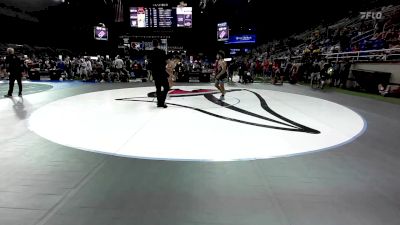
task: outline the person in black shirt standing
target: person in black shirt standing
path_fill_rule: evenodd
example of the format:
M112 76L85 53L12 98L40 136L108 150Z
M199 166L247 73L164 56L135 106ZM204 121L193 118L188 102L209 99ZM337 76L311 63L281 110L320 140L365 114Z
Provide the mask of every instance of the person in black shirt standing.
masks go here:
M7 71L8 72L10 73L9 78L9 87L8 94L3 97L12 97L12 95L14 87L15 80L17 80L18 85L19 89L19 95L21 98L22 94L22 64L23 64L21 60L14 54L14 49L12 48L8 48L7 51L8 55L5 62Z
M166 64L167 58L166 53L162 50L158 48L159 44L158 40L153 40L153 44L154 50L150 53L148 58L150 64L149 64L155 84L156 88L157 102L157 107L160 107L167 108L167 105L165 103L166 98L169 90L168 75L166 71Z

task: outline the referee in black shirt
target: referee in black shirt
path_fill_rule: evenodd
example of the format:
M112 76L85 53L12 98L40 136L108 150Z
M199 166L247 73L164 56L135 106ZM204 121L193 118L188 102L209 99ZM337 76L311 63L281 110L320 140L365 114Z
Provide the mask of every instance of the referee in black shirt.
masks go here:
M157 107L160 107L167 108L167 106L165 102L169 89L168 75L166 71L166 65L167 57L165 51L162 50L158 48L159 44L158 40L153 40L153 44L154 50L148 55L150 69L151 69L156 88L157 102Z
M17 80L18 85L19 89L19 93L18 96L22 97L22 68L23 70L22 63L23 65L22 60L17 57L14 53L14 49L12 48L8 48L7 50L8 56L7 56L5 61L6 67L7 72L9 72L9 88L8 93L3 97L12 97L12 95L14 87L15 80Z

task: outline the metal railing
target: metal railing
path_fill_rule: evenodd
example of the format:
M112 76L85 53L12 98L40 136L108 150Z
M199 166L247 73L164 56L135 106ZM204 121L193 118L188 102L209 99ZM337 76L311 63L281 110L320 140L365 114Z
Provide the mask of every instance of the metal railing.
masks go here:
M322 54L325 58L330 59L336 59L336 61L347 59L353 61L370 61L372 60L385 61L400 60L399 55L400 57L400 48L392 48L390 49L372 50L364 51L346 52L334 53Z
M351 43L352 45L359 42L364 40L367 39L371 38L374 34L375 30L373 29L372 29L368 31L363 33L363 34L357 36L352 38L351 41Z
M322 58L324 58L337 61L344 60L346 59L354 62L373 61L400 61L400 48L393 48L389 49L373 50L363 51L347 52L333 53L329 53L321 54ZM303 57L299 55L297 56L291 56L290 59L295 62L300 62L302 58ZM280 60L287 60L290 58L287 56L283 57L273 57L273 59Z

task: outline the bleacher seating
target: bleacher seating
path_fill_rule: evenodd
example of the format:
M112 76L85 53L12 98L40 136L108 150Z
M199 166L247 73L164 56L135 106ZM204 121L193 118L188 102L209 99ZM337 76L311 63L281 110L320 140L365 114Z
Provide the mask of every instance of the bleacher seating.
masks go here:
M375 12L379 11L382 12L383 17L382 21L366 20L362 20L358 14L342 19L335 23L328 26L328 31L321 26L310 29L302 33L293 35L282 42L277 41L273 41L258 47L260 48L257 49L263 51L262 55L273 59L295 57L301 56L309 48L311 44L315 47L311 51L316 50L322 54L326 54L338 52L377 50L391 47L396 45L389 45L385 39L385 33L394 28L398 31L400 31L400 5L388 5L390 6L380 7L369 10ZM289 39L301 42L295 47L284 44Z

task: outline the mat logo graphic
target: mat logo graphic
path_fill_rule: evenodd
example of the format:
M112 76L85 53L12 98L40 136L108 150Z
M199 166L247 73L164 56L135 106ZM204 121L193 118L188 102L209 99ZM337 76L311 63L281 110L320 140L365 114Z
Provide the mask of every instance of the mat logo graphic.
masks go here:
M229 92L236 92L241 91L251 93L259 100L260 106L269 116L269 117L246 110L230 104L215 97L218 92L214 90L205 89L201 89L189 91L177 89L173 89L170 93L171 98L203 96L209 101L220 106L225 109L231 110L244 115L252 117L257 120L262 120L266 123L247 121L242 118L227 117L227 116L215 112L211 112L194 106L178 104L170 101L166 104L170 105L190 109L221 119L239 123L258 127L295 132L301 132L311 134L320 134L321 132L317 130L298 123L279 114L269 107L267 102L261 95L254 91L245 89L235 89L227 91ZM116 99L115 100L119 101L142 102L153 103L156 96L155 92L150 92L147 97L139 97Z
M383 18L383 16L382 12L373 12L369 11L367 12L360 12L361 19L362 19L366 20L372 18L370 19L379 20Z

